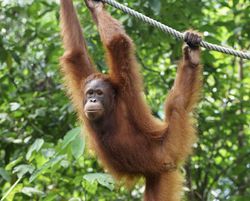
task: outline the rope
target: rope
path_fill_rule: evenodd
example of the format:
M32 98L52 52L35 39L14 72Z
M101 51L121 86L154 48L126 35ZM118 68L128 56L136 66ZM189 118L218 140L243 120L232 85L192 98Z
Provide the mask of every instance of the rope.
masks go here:
M172 28L157 21L146 16L119 3L114 0L101 0L101 1L110 5L120 10L145 22L163 31L164 32L169 34L173 36L179 40L184 40L184 34ZM244 59L249 59L250 61L250 53L248 52L246 52L235 50L231 48L224 47L210 43L209 43L205 41L201 41L200 46L210 50L214 50L220 52L232 55L243 58Z

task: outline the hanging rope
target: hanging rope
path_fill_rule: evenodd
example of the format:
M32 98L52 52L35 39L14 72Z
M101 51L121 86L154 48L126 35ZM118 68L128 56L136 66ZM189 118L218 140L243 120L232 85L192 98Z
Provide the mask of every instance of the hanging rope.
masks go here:
M101 1L111 5L112 6L123 11L124 12L141 20L157 28L158 28L164 32L169 34L173 36L179 40L183 40L184 38L184 34L168 26L161 23L142 14L123 5L119 3L114 0L101 0ZM213 50L224 53L240 57L245 59L249 59L250 61L250 53L248 52L246 52L235 50L231 48L224 47L206 42L205 41L201 41L200 46L210 50Z

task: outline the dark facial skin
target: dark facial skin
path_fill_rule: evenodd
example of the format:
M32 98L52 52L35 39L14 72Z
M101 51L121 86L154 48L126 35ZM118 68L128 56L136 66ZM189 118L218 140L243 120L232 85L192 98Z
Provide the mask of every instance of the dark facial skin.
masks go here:
M110 107L112 107L114 97L114 93L110 85L106 82L100 79L95 79L86 84L84 92L85 99L84 106L84 113L87 118L91 121L95 121L101 119L108 112Z

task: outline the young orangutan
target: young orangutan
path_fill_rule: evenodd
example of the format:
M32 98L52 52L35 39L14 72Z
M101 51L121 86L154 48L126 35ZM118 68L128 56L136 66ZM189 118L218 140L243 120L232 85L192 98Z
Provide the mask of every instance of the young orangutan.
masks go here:
M61 60L64 75L69 94L81 120L84 124L89 134L91 143L98 157L104 166L115 178L124 177L128 179L139 176L144 176L146 180L146 187L144 201L180 201L182 185L182 178L178 169L191 153L192 145L196 140L195 131L192 118L190 114L198 100L201 84L201 68L199 64L200 53L199 44L202 38L194 32L185 32L185 38L186 44L183 49L183 59L178 68L177 76L173 87L166 101L165 108L166 118L163 122L154 117L145 101L143 93L143 86L138 64L136 60L134 44L117 20L113 19L105 10L102 1L85 0L86 4L90 11L97 26L106 51L107 60L109 68L109 75L98 73L88 54L86 45L79 22L71 0L61 0L61 20L62 34L65 52Z

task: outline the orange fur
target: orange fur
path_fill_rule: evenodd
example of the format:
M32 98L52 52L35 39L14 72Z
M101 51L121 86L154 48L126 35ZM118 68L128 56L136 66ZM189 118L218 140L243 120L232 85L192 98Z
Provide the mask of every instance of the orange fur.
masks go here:
M111 17L108 13L103 10L99 12L92 12L94 19L97 24L101 37L107 53L107 62L110 68L109 75L103 75L97 72L89 57L78 19L71 0L61 0L61 20L63 41L65 49L65 53L61 60L62 68L65 78L67 87L73 103L89 134L91 145L101 162L108 171L117 178L126 178L127 180L139 176L144 176L146 180L145 201L180 201L182 185L183 180L178 168L187 158L192 153L192 145L196 140L193 118L190 114L198 101L201 84L201 69L198 64L192 62L193 54L197 59L199 56L199 49L191 50L192 54L189 53L190 49L184 48L184 57L182 62L179 66L176 79L173 87L166 101L165 108L166 117L165 121L161 121L153 116L143 96L143 83L139 71L139 67L135 58L134 45L132 41L126 34L119 22ZM107 116L104 121L94 127L92 123L84 116L83 107L84 94L83 90L86 82L100 78L108 82L115 92L115 105L113 109L112 115Z

